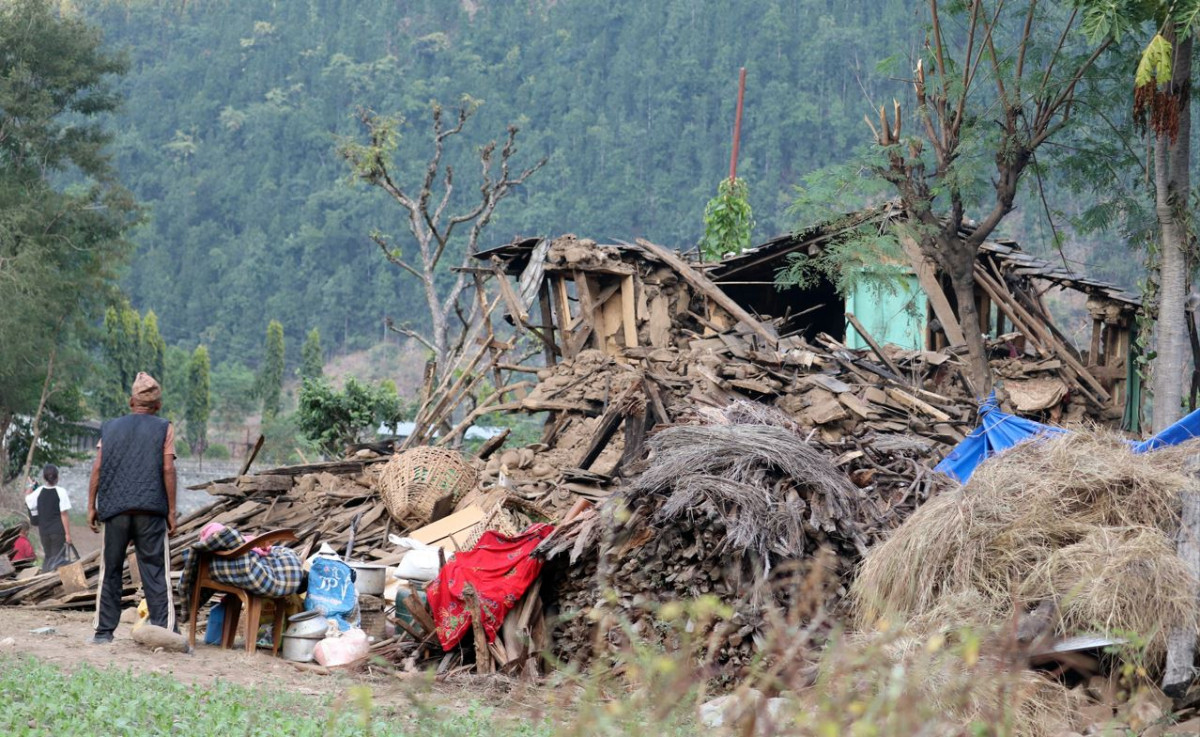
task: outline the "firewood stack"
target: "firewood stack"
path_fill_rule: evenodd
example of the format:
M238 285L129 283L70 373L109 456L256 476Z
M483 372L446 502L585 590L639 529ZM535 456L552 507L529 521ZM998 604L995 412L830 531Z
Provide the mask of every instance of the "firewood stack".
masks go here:
M844 578L871 542L905 519L923 498L923 494L881 495L856 487L821 444L808 443L781 412L737 405L712 418L718 423L664 429L647 442L651 457L640 474L599 509L586 511L564 526L538 550L553 561L548 588L557 604L559 623L554 633L556 655L565 660L585 663L595 656L596 643L621 639L618 628L596 630L595 617L581 616L611 600L615 614L632 620L635 632L648 637L656 632L654 608L663 602L711 595L733 608L734 616L719 627L715 660L724 676L735 678L754 656L768 609L786 610L792 604L793 589L788 582L799 566L828 548L835 578ZM824 604L834 608L846 591L839 585ZM909 448L898 445L887 451L901 458Z

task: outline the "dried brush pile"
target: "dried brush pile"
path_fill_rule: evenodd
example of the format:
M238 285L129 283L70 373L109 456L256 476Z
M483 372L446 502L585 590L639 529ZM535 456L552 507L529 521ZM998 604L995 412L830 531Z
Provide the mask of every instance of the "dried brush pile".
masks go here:
M621 495L624 506L649 520L651 528L666 528L685 518L705 518L724 532L714 553L735 556L750 553L767 566L829 544L850 554L862 554L866 547L860 492L821 452L787 429L758 424L683 426L666 429L649 441L653 462Z
M1056 603L1055 633L1062 635L1084 632L1136 633L1147 639L1151 663L1164 655L1168 631L1183 627L1200 634L1196 608L1188 596L1193 580L1174 551L1180 512L1179 492L1188 481L1182 470L1184 457L1195 452L1195 444L1144 455L1134 454L1118 436L1101 433L1077 433L1017 447L983 464L963 488L934 497L865 557L851 591L857 617L868 628L882 617L915 621L923 627L949 629L964 626L993 626L1013 619L1013 605L1030 610L1047 600Z

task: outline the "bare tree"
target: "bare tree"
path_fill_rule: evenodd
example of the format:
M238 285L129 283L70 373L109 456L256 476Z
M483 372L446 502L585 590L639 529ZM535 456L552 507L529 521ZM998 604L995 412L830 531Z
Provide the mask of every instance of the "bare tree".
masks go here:
M1110 42L1104 39L1079 54L1075 38L1080 11L1048 11L1035 0L1017 4L968 0L948 29L942 18L943 2L928 0L930 20L925 52L915 69L916 134L902 139L901 104L894 103L890 120L886 107L879 108L880 128L867 119L887 156L876 172L896 188L921 252L936 263L951 282L957 302L957 317L969 351L971 381L977 394L986 395L993 383L974 298L974 270L980 247L1013 208L1021 176L1034 160L1036 150L1071 120L1081 80ZM969 200L971 177L967 170L982 149L992 155L990 203L973 231L965 235L960 230ZM1053 37L1048 36L1047 23L1057 17L1061 19ZM1056 38L1048 48L1036 39Z
M460 350L474 315L478 312L478 301L472 302L468 294L476 282L464 271L459 271L447 287L439 285L439 275L444 272L443 262L450 258L463 267L469 266L473 255L477 253L480 236L491 220L499 203L545 164L546 158L514 174L513 166L518 128L510 124L496 163L497 144L494 140L478 149L480 172L479 199L475 204L454 215L448 212L454 203L454 167L443 162L447 141L461 133L477 108L471 104L460 105L452 114L453 125L447 127L443 108L436 102L432 107L433 150L425 168L424 177L414 189L398 179L392 158L397 146L399 118L361 110L358 116L367 134L368 144L344 144L340 151L359 179L386 192L405 211L407 227L416 244L416 259L406 259L401 248L378 230L370 235L388 261L419 280L431 319L426 332L389 323L391 329L418 341L432 352L439 368L445 371L451 357Z

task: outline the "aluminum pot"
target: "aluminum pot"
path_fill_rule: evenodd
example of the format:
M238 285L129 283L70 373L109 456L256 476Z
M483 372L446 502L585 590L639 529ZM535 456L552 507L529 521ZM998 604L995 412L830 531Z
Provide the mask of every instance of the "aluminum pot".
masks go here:
M296 662L311 662L314 658L314 651L317 644L324 639L324 635L297 636L285 634L282 638L281 654L284 659Z
M293 615L288 619L289 625L283 636L304 637L323 637L328 627L327 623L320 611L310 610Z
M387 578L387 567L383 565L360 562L352 562L348 564L356 573L355 587L358 594L363 595L381 596L384 592Z

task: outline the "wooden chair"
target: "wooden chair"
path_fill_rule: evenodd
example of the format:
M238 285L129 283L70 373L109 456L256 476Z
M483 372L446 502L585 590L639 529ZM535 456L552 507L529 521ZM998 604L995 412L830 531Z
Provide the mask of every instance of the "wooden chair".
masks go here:
M195 551L199 557L189 605L190 628L189 643L194 649L198 622L198 612L201 593L205 590L235 595L224 615L221 646L225 650L232 647L237 633L237 628L242 608L246 610L246 628L245 644L246 652L253 654L257 647L257 636L264 600L271 599L274 604L273 648L271 653L276 656L280 647L285 617L285 597L264 597L250 593L240 587L215 580L211 576L210 568L212 560L234 558L249 553L253 548L298 540L293 529L282 529L268 532L229 551Z

